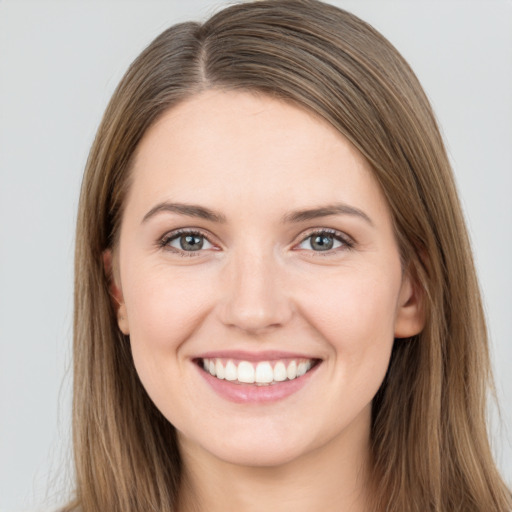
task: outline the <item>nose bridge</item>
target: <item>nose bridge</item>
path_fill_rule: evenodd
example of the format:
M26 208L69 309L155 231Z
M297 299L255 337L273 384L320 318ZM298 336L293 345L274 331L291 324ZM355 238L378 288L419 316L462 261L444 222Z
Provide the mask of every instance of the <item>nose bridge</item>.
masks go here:
M252 332L259 331L285 324L290 318L292 310L290 302L283 285L284 276L282 267L272 248L246 243L235 249L225 269L224 281L225 291L223 314L223 320L225 324L238 327L243 330Z

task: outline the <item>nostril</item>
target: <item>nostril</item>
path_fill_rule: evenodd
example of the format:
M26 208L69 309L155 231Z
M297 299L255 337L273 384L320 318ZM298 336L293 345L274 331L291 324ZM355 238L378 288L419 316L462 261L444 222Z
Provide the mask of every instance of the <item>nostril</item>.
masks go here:
M291 306L282 281L282 275L278 269L275 257L270 254L263 254L253 247L238 248L230 265L225 267L219 290L225 295L218 305L222 322L227 326L234 327L253 334L278 328L286 324L291 317Z
M271 300L265 303L255 304L242 304L236 300L226 304L222 313L222 320L225 325L229 327L236 328L248 333L255 334L266 332L280 328L287 324L292 316L292 311L290 306L283 301L280 305Z

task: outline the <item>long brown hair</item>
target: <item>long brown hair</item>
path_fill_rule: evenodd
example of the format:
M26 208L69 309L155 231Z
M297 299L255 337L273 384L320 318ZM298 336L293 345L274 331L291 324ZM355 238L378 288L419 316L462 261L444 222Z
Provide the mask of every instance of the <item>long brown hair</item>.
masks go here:
M266 0L229 6L202 24L186 22L167 29L134 61L119 85L102 120L87 163L81 193L77 227L75 273L73 438L76 470L76 497L65 510L80 508L85 512L175 511L180 481L180 458L173 427L154 406L139 381L132 360L128 338L119 332L102 259L103 251L116 245L125 194L130 184L130 166L135 149L148 127L165 111L201 90L215 88L257 91L304 107L328 121L362 153L370 163L390 206L403 260L414 274L425 295L427 322L423 332L409 340L396 340L387 375L373 403L371 443L376 488L374 510L397 511L511 511L512 499L497 471L491 455L486 428L486 394L492 385L484 316L467 234L448 159L431 107L415 75L394 47L369 25L347 12L314 0Z

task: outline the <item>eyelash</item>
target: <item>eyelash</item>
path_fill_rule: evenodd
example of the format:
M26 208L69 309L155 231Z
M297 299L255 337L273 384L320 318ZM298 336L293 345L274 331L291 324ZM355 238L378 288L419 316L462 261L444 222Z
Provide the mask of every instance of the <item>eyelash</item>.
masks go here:
M195 251L185 251L174 248L168 246L169 242L173 241L183 235L188 235L202 237L212 244L207 235L202 232L197 230L187 229L180 229L175 231L168 233L161 238L158 244L162 249L167 250L176 254L183 257L195 257L200 255L195 253L201 253L201 250Z
M355 244L353 240L347 235L339 231L329 228L316 228L309 232L300 240L299 245L306 241L306 240L315 236L323 235L323 236L327 235L331 237L336 241L341 242L341 247L336 248L323 251L319 251L309 250L316 256L325 257L332 256L339 252L353 249Z
M354 248L354 241L342 232L328 228L317 228L307 233L296 245L300 245L308 239L316 235L327 235L332 237L333 239L342 243L341 247L324 251L319 251L309 250L316 256L331 256L335 253L341 250L350 250ZM213 245L206 234L198 230L190 229L181 229L165 234L158 242L159 248L169 251L184 257L198 257L203 250L191 251L185 251L171 247L167 244L183 235L188 235L202 237Z

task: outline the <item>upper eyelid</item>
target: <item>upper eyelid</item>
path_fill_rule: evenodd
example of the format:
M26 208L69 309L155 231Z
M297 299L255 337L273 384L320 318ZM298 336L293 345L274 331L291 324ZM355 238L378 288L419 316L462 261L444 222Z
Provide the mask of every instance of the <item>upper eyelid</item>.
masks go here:
M315 234L322 233L326 233L333 236L338 238L344 243L348 245L354 244L355 242L353 238L347 234L341 231L331 228L313 228L305 234L300 235L301 237L298 243L302 242L311 236Z
M343 232L332 228L320 227L313 227L315 228L310 228L295 237L302 241L308 237L318 233L328 233L332 235L338 235L340 238L352 240L352 237ZM167 232L159 238L162 240L169 240L182 234L198 234L205 237L207 239L212 243L211 236L208 232L205 231L201 228L178 228L178 229Z
M343 232L333 228L319 227L313 227L315 228L310 228L308 229L300 235L298 236L302 236L307 237L317 233L327 233L333 235L338 235L341 237L350 238L348 235Z
M166 240L168 241L181 235L186 234L194 234L204 236L211 243L213 243L210 238L212 237L206 232L200 228L178 228L180 229L173 230L166 233L160 237L160 240Z
M194 235L198 235L204 237L212 246L217 247L221 246L224 244L214 241L215 237L206 231L201 228L189 227L191 228L179 228L168 232L158 239L158 245L165 249L169 242L178 238L182 235L190 234ZM197 255L207 250L213 250L210 248L208 249L203 249L195 251L184 251L180 249L176 249L179 253L179 251Z

